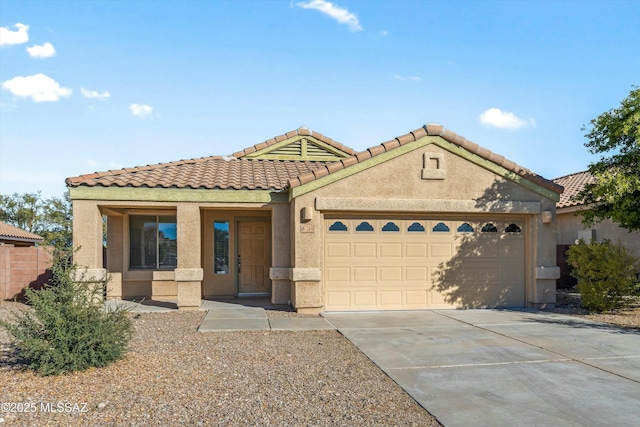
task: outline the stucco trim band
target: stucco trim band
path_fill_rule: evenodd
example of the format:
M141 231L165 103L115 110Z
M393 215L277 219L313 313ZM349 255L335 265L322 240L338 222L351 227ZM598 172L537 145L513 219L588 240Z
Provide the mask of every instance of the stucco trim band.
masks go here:
M290 268L274 267L273 267L269 269L269 276L271 280L289 280L290 278Z
M172 269L168 271L153 271L152 277L154 281L174 281L175 279L175 273Z
M537 266L536 269L536 279L549 280L555 280L560 278L560 266Z
M508 202L492 201L489 206L483 206L481 202L470 200L443 200L421 199L362 199L317 197L315 201L316 209L320 211L362 211L395 212L399 211L408 212L459 212L524 214L537 214L541 212L541 202L510 201Z
M321 281L322 274L321 269L317 268L290 268L289 271L289 279L295 282L317 282Z
M89 268L80 268L76 271L74 279L77 281L96 282L101 282L107 280L107 270L103 268L97 268L93 269Z
M185 268L181 269L175 269L175 282L189 282L202 281L204 276L203 275L203 268Z
M116 201L143 201L192 202L237 202L288 203L288 196L284 193L277 193L267 190L234 190L188 189L166 188L133 188L111 187L93 187L82 186L68 188L71 200L93 200Z

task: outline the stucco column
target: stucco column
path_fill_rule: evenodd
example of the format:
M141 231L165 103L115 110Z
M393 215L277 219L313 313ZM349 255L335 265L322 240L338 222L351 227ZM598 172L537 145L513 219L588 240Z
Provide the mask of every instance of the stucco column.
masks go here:
M293 200L291 207L291 220L293 224L292 247L292 267L289 271L289 278L291 282L291 299L293 307L300 313L318 313L322 311L324 304L324 299L322 283L323 234L322 223L322 214L314 209L314 196L306 195ZM311 218L303 221L301 212L303 208L312 211Z
M542 203L542 213L538 214L532 220L534 228L537 230L536 238L534 242L535 252L535 265L533 285L529 293L528 307L540 309L554 305L556 301L556 281L560 276L560 269L557 265L556 254L557 243L555 202L549 200Z
M124 221L123 216L107 216L107 268L109 281L107 284L107 290L106 295L107 299L122 299L122 279L124 268L123 260L124 242Z
M280 304L285 305L289 303L291 299L291 282L289 276L291 254L290 245L290 209L288 204L275 204L272 210L272 266L270 269L270 278L272 282L271 300L273 304Z
M203 270L201 263L201 218L200 209L197 204L189 203L178 203L177 208L177 268L175 271L175 280L177 284L177 300L178 308L182 310L196 310L200 307L202 290Z
M78 274L83 276L88 280L103 280L106 276L106 270L103 266L103 246L102 241L103 237L102 220L102 216L96 202L88 200L74 200L72 205L73 209L73 248L78 249L74 256L74 260L78 267Z

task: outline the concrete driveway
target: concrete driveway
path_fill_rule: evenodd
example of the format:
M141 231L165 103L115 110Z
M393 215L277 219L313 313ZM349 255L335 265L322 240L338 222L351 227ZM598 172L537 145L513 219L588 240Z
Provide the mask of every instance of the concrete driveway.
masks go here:
M323 316L445 426L640 426L640 331L617 328L603 324L551 313L496 310L435 310L431 311L401 312L327 313Z

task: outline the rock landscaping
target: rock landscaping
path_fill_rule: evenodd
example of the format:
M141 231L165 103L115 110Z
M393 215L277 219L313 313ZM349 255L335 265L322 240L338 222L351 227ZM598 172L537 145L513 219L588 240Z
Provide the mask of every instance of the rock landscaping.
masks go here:
M439 426L438 422L337 331L197 333L197 328L206 313L202 312L131 313L135 327L135 334L126 358L104 368L66 375L41 377L27 370L15 357L9 337L4 329L0 329L0 390L2 408L0 426L164 426L177 425L200 426L220 425L231 426L276 426L293 425L316 426L357 425L378 426ZM26 308L20 303L0 302L0 318L7 318L10 310Z

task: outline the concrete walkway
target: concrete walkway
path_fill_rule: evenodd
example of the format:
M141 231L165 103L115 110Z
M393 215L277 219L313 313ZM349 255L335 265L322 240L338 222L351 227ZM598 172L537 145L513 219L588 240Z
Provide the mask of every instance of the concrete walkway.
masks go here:
M200 307L200 311L207 311L206 315L198 329L199 332L239 331L291 331L336 329L321 317L268 317L265 310L277 310L268 300L261 297L254 299L236 299L221 301L203 300ZM119 300L113 300L104 302L108 310L123 305L132 312L141 313L164 313L177 311L177 306L175 302L146 301L138 302Z
M281 331L302 330L317 330L334 329L323 317L311 317L307 318L297 317L280 317L268 318L264 307L255 307L224 302L208 301L208 312L197 331L204 332L235 331L277 330Z
M520 311L480 310L437 310L410 312L327 313L323 316L445 426L640 426L640 332L556 314Z

